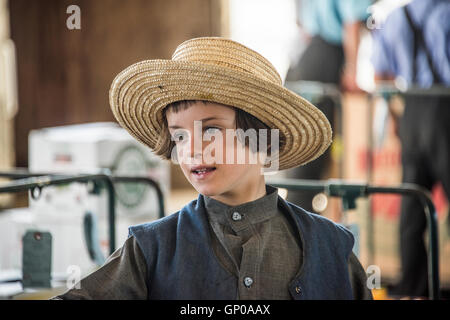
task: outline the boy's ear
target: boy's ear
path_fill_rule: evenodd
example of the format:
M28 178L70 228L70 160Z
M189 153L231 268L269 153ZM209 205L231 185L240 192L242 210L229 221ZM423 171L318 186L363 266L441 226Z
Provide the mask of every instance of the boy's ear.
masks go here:
M271 148L271 146L272 145L268 144L267 149L265 153L265 157L266 157L264 162L263 167L270 167L270 162L269 158L270 159L269 155L271 151L270 152Z

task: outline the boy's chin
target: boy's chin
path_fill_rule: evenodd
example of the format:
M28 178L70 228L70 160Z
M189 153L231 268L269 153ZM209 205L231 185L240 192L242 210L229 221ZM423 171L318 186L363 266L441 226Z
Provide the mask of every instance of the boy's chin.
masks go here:
M219 195L220 193L217 189L211 186L194 186L198 193L202 194L202 195L210 197L213 196Z

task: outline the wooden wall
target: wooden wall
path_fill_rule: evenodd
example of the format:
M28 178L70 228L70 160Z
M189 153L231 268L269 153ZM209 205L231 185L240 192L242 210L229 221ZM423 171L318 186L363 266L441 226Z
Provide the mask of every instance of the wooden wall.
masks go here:
M28 134L30 130L45 127L97 121L114 121L108 103L108 89L115 75L128 65L141 60L157 58L169 58L178 44L187 39L194 37L223 35L227 33L224 23L224 0L46 0L32 1L26 0L10 0L11 36L16 45L17 53L19 101L19 112L15 120L15 136L16 166L26 167L28 163ZM73 4L81 8L81 30L69 30L66 26L66 20L71 15L66 13L67 7Z

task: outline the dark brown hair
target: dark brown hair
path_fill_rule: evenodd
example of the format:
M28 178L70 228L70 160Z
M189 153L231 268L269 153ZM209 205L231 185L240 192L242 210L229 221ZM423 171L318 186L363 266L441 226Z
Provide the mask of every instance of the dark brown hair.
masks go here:
M163 111L163 121L161 133L154 150L155 154L159 155L166 159L170 159L172 150L175 145L175 141L172 141L168 127L166 113L169 110L176 113L181 110L185 110L192 106L194 103L201 102L206 104L210 101L196 100L180 100L172 103L166 106ZM235 117L236 129L242 129L244 132L249 129L254 129L258 132L259 129L267 129L267 143L270 143L271 139L271 128L257 118L243 110L232 106L221 104L221 105L235 109ZM279 150L281 150L284 145L285 141L284 137L280 131L279 134ZM256 150L250 150L253 152L259 151L259 136L257 135ZM244 140L245 146L249 147L249 140ZM237 135L242 143L241 136Z

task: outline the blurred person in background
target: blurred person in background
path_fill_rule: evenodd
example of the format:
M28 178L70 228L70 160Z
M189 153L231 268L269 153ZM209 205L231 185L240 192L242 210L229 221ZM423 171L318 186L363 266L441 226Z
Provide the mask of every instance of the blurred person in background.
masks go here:
M308 41L308 45L297 63L290 68L286 77L286 81L312 81L339 86L346 92L356 92L360 91L356 82L357 56L360 38L360 28L368 16L368 7L372 4L372 0L297 0L298 23L304 36ZM331 165L331 147L325 154L313 162L286 172L289 178L308 179L324 179L328 177ZM315 192L301 191L289 191L288 200L308 210L313 211L312 202ZM315 104L327 117L334 129L334 121L336 104L331 97L323 96Z
M393 11L387 18L384 24L373 33L373 52L372 61L374 66L376 81L391 80L401 77L409 86L413 85L421 88L440 87L444 89L450 85L450 2L446 0L416 0ZM403 183L416 183L430 191L436 183L441 182L448 198L450 194L450 95L420 95L406 93L404 97L405 108L403 115L399 117L398 132L402 148ZM424 241L424 234L426 227L426 218L423 207L418 200L411 197L403 197L400 222L400 248L402 272L400 281L393 289L391 294L405 296L428 296L427 261L427 254Z

